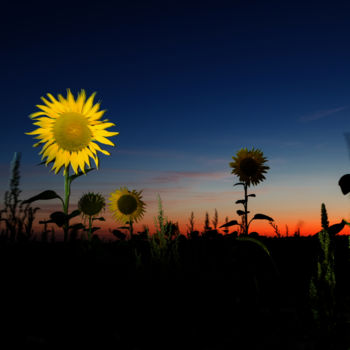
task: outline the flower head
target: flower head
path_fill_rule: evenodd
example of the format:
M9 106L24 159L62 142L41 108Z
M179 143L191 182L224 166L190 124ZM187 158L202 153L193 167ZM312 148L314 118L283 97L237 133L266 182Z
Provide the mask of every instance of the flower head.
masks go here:
M267 160L263 155L262 151L258 150L254 150L254 146L250 151L245 148L237 152L236 157L232 157L234 161L229 163L229 164L233 169L231 173L237 175L240 181L247 183L248 187L251 184L256 185L265 179L264 173L270 168L263 165Z
M119 134L119 132L111 132L106 130L107 128L115 125L106 119L102 121L100 120L106 110L99 110L100 103L92 104L96 93L93 93L86 101L86 94L84 90L80 92L75 100L69 88L67 89L67 99L59 94L57 100L52 94L48 93L47 95L50 101L43 97L41 98L45 105L36 105L41 110L31 114L30 118L36 121L32 124L39 126L35 131L25 133L29 135L38 135L34 138L41 140L32 147L43 145L42 149L39 154L42 154L42 160L46 157L46 165L51 162L54 162L52 169L57 173L64 166L65 172L70 164L77 175L78 173L78 167L85 174L85 164L90 168L90 156L94 161L98 169L98 160L97 151L110 155L106 150L102 150L96 142L114 146L114 145L107 137L113 136Z
M137 192L134 190L130 191L125 187L117 190L111 193L109 200L110 200L109 208L113 215L116 220L121 222L126 223L130 220L136 222L141 219L144 213L145 209L144 210L145 204L141 199L142 197L141 195L142 191Z
M98 215L102 210L105 206L105 202L104 198L101 194L89 192L89 193L83 195L80 199L78 203L78 208L84 216L91 216Z

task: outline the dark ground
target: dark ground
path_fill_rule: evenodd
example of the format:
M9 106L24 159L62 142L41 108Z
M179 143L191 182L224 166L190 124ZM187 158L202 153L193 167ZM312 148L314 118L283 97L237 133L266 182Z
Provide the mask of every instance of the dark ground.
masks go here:
M19 348L83 348L88 346L100 349L176 349L180 348L203 349L350 349L350 292L348 286L349 256L347 237L337 237L336 260L338 323L335 336L330 340L315 332L308 306L308 286L314 266L317 241L313 238L296 237L277 239L259 237L269 249L276 265L277 273L266 254L258 247L222 238L214 239L184 240L180 242L180 264L166 267L151 263L145 241L104 243L98 242L89 250L84 242L58 243L53 244L36 242L18 243L0 242L1 300L1 330L0 345L2 349ZM133 250L136 246L143 260L142 267L135 268Z

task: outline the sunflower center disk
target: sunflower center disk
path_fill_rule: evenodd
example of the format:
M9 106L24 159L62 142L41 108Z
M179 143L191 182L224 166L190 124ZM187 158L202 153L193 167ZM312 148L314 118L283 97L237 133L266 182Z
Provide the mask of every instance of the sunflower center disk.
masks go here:
M53 133L57 143L61 148L71 152L78 151L83 149L90 143L92 135L90 130L88 126L88 122L86 118L82 115L78 113L73 112L69 112L61 115L57 120L55 124L53 129Z
M130 215L137 210L137 201L133 196L129 195L122 195L118 200L117 202L119 210L125 215Z
M257 162L254 159L250 158L246 158L241 160L240 167L245 176L249 177L256 176L259 166Z

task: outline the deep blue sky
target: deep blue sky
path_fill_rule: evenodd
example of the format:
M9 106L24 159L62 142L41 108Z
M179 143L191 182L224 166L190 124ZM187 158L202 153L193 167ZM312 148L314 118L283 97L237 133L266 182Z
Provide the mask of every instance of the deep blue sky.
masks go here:
M268 159L270 168L266 181L258 186L252 213L257 210L275 218L278 225L306 226L311 222L319 224L321 202L329 203L331 223L349 215L350 203L340 192L337 182L350 166L347 147L343 133L349 132L350 48L350 2L291 1L167 1L149 1L97 2L22 2L6 1L1 22L1 112L2 134L0 142L0 196L7 188L8 164L15 150L23 154L23 198L48 188L62 190L62 177L53 175L48 168L35 166L40 160L39 149L30 148L35 140L23 133L33 129L29 115L47 92L65 94L68 87L75 95L83 87L89 94L96 91L108 118L116 124L115 130L121 133L114 138L117 148L104 147L112 152L111 157L101 156L101 170L77 183L72 195L72 206L82 192L93 189L107 195L120 186L144 190L144 198L149 205L146 221L151 223L156 215L156 193L161 194L167 216L175 221L187 220L192 210L196 213L199 226L203 226L205 212L218 208L221 224L226 215L236 219L234 201L241 198L240 190L232 187L233 179L228 163L241 147L260 148ZM270 226L265 222L262 231L271 232Z

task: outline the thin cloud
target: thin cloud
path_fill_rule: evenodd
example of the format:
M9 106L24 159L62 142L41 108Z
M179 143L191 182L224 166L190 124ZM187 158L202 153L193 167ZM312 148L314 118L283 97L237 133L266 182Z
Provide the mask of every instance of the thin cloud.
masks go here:
M299 118L299 121L303 122L307 122L316 120L321 119L342 111L348 108L347 106L341 106L343 107L339 107L331 109L318 111L314 113L306 115L303 116Z
M218 180L227 178L230 175L226 172L210 172L206 173L200 172L192 172L170 171L168 172L164 172L161 175L153 177L150 181L152 183L176 183L182 180L188 180L186 179L195 180Z

